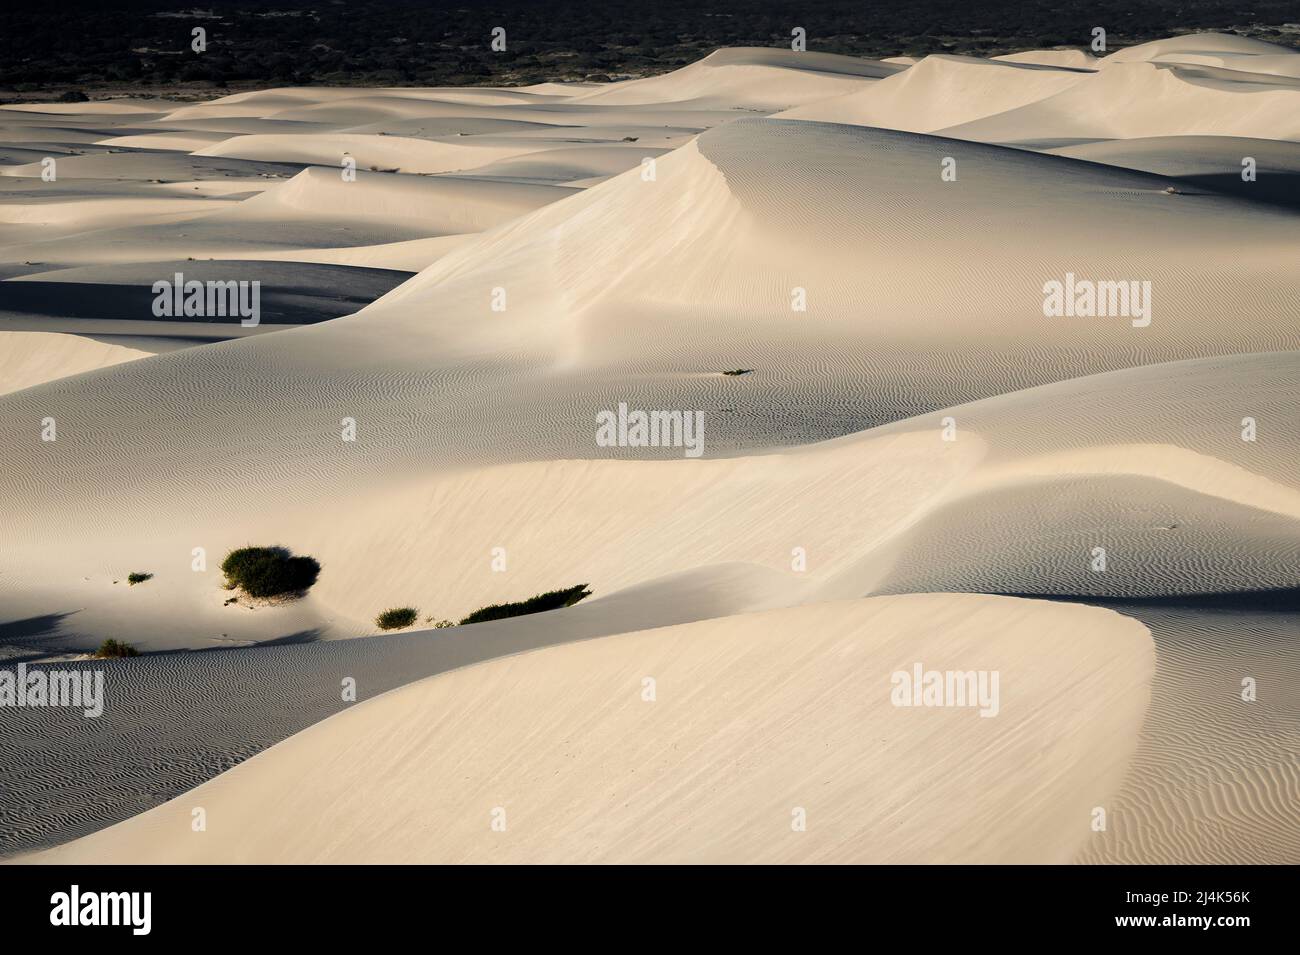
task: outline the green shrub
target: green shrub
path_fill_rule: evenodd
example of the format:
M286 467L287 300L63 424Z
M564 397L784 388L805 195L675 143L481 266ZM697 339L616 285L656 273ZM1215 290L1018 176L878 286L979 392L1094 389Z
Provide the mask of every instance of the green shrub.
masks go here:
M129 644L111 638L104 640L94 657L102 659L113 658L135 657L140 655L138 650Z
M540 594L523 601L489 606L479 609L459 622L463 625L541 612L571 606L590 595L587 584L580 584L572 587Z
M127 576L128 584L131 585L144 582L152 578L154 575L150 573L140 572L132 572Z
M376 625L382 630L390 630L408 627L415 623L418 618L418 610L410 607L391 608L380 613L376 619Z
M251 597L265 598L305 592L317 581L321 565L311 557L293 555L283 547L250 547L231 550L220 567L227 578L227 590L239 586Z

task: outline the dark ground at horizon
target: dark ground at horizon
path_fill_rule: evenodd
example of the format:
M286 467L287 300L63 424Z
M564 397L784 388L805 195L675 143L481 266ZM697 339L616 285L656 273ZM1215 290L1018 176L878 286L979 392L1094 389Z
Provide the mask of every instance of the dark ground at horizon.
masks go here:
M180 0L68 0L54 17L47 6L10 4L0 15L0 101L87 89L140 93L179 86L197 97L259 87L311 84L377 86L520 85L551 80L605 80L667 72L727 46L789 46L794 26L807 30L807 50L871 57L949 53L989 56L1025 49L1090 45L1094 26L1106 29L1109 50L1178 34L1209 30L1240 33L1300 50L1300 7L1295 0L1255 0L1246 11L1236 0L1093 0L1083 4L1061 0L922 0L884 5L845 0L799 3L786 0L718 0L705 6L693 0L566 2L559 0L315 0L207 0L199 12ZM191 30L204 28L208 46L202 54L191 49ZM506 29L506 51L493 51L489 45L494 27Z

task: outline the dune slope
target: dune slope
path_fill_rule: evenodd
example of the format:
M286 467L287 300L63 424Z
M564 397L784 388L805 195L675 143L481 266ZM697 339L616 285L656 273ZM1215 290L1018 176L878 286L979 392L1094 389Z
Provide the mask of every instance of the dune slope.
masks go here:
M407 686L327 720L175 800L132 820L25 861L54 862L610 862L1067 861L1090 840L1089 815L1117 787L1145 708L1153 657L1147 631L1131 620L1096 609L985 597L928 595L826 604L612 637L503 659ZM999 671L999 717L982 719L977 708L909 708L891 704L891 673L917 663ZM191 830L195 807L205 810L206 830ZM1038 653L1048 631L1054 652Z

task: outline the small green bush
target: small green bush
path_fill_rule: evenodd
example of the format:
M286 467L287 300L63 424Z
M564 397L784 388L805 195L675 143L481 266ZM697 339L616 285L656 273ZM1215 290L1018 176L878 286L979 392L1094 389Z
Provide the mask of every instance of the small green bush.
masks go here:
M150 573L140 572L132 572L127 576L128 584L131 585L144 582L152 578L154 575Z
M300 594L310 588L318 578L320 565L315 559L305 556L295 556L283 547L250 547L232 550L223 561L221 568L227 579L227 590L239 586L251 597L266 598L290 594Z
M94 656L101 659L133 657L140 656L139 651L129 644L109 638L103 642Z
M415 623L418 618L418 610L410 607L391 608L380 613L376 619L376 625L382 630L390 630L408 627Z
M572 587L540 594L523 601L489 606L479 609L460 621L463 625L541 612L571 606L590 595L587 584L580 584Z

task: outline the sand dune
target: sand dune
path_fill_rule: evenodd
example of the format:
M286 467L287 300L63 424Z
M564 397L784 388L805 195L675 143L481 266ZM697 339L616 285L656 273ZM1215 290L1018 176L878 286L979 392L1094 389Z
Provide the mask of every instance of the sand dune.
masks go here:
M78 632L131 628L144 646L201 645L233 626L268 639L300 628L300 621L222 611L209 576L191 573L188 554L201 541L213 554L264 535L311 550L331 567L316 591L335 635L357 635L388 601L418 600L449 616L574 575L614 588L716 559L787 563L796 544L835 556L818 570L868 561L851 586L871 587L886 568L870 551L892 521L937 505L935 473L956 475L979 454L971 445L946 446L934 437L941 411L965 401L1139 363L1297 347L1294 288L1279 264L1294 236L1289 214L1231 198L1165 196L1161 179L1056 157L901 133L802 122L747 120L716 129L662 159L653 183L633 172L511 220L459 246L357 316L284 335L265 335L95 373L70 386L16 394L5 445L23 478L8 491L19 506L13 539L40 543L8 585L16 610L49 611L48 598L28 591L75 539L84 564L67 582L79 593ZM930 416L916 441L942 453L910 463L897 447L887 470L853 451L828 468L850 496L887 475L897 493L858 524L848 498L822 522L800 513L769 543L739 532L752 513L767 513L800 482L799 455L773 456L770 481L748 511L718 509L747 481L744 467L716 458L825 439L919 412ZM649 554L625 545L642 507L598 489L640 480L632 460L622 474L593 441L594 413L624 401L647 408L707 408L709 460L655 462L679 474L663 488L697 487L682 521L645 540ZM1150 327L1134 329L1128 319L1044 319L1042 281L1073 271L1149 275L1162 296ZM1123 462L1134 442L1085 415L1065 446L1099 450L1019 482L1092 474L1103 460ZM133 458L111 449L152 443L159 400L205 383L160 453L156 478L140 480ZM111 584L123 559L159 568L160 603L136 597L137 616L124 618ZM1290 413L1289 400L1269 391L1222 420L1209 457L1236 464L1241 417ZM65 471L21 423L50 415L78 422L58 453L93 456L93 471ZM1200 469L1197 458L1185 467L1119 470L1254 506L1251 495L1183 477ZM539 557L521 560L509 595L486 569L491 548L507 541ZM1008 235L975 272L951 270L980 229ZM1214 567L1187 579L1188 589L1242 589L1261 567L1250 563L1224 578ZM1257 319L1246 326L1218 322L1219 302L1233 295L1249 303ZM950 184L914 173L953 152L966 178ZM546 517L533 517L530 488L561 483L574 514L551 491ZM316 170L288 185L324 194L353 187ZM246 205L287 217L295 202L276 192ZM970 432L980 442L1017 429L1019 414ZM446 528L464 547L454 560L431 559ZM593 498L608 500L607 536L588 527ZM357 454L337 437L344 416L362 424ZM432 180L429 196L471 196L474 188ZM422 518L394 525L383 517L396 499ZM1155 447L1186 441L1181 427L1148 432ZM1261 558L1286 581L1288 545ZM177 605L196 613L194 629L178 633L172 622ZM503 314L490 311L493 289L505 283L511 305ZM1085 593L1129 595L1113 576ZM315 517L322 502L348 516L323 526ZM757 415L760 408L789 409L799 395L797 419ZM790 311L792 288L807 289L809 312ZM390 192L395 204L427 187L419 180ZM1050 547L1046 573L1078 552ZM88 513L105 534L98 543L83 539ZM1086 382L1068 392L1082 409L1092 401ZM739 364L757 371L737 380L718 373ZM854 265L864 255L889 266L865 272ZM67 502L56 519L43 512L52 496ZM888 227L924 215L926 230ZM1233 525L1230 538L1252 541L1250 527ZM1058 221L1075 223L1067 236L1051 237ZM200 500L168 494L178 481ZM712 241L721 232L738 236L727 248ZM1213 234L1199 227L1206 213L1217 219ZM373 506L365 487L387 488ZM1175 402L1200 392L1177 385ZM789 201L809 215L790 219Z
M547 574L591 581L605 593L684 567L740 560L763 565L790 578L789 601L883 590L952 590L1114 596L1207 593L1300 585L1300 491L1291 461L1300 449L1291 386L1300 356L1289 354L1257 358L1179 363L1035 389L1014 402L991 400L792 452L693 462L547 462L457 472L445 480L417 479L394 489L382 504L304 534L315 551L335 555L342 587L323 579L318 594L342 612L411 599L451 617L490 599L497 582L487 559L496 543L511 541L510 585L522 592L545 588ZM1239 422L1212 415L1225 385L1245 378L1256 385L1237 399L1269 429L1262 444L1241 442ZM373 586L357 583L387 553L407 555ZM482 560L441 561L440 532ZM547 514L531 516L528 488L549 487ZM821 511L782 511L781 502L812 496L827 506ZM400 527L378 533L383 507L395 507L407 516ZM1112 560L1104 573L1091 570L1092 547L1107 546ZM790 575L791 551L799 546L808 554L808 570ZM1034 507L1025 504L1059 484L1065 499ZM942 418L952 416L959 426L957 441L941 441ZM1150 488L1141 507L1134 504L1134 484ZM1025 407L1043 408L1042 418L1025 415ZM1106 500L1126 502L1108 514ZM1203 413L1187 419L1199 400Z
M152 654L126 661L99 661L69 665L104 669L106 693L114 702L95 722L95 735L87 735L81 713L63 708L0 707L0 746L5 774L0 796L0 856L56 844L133 816L178 795L260 751L352 705L337 690L340 673L353 677L362 701L421 678L502 657L569 642L726 616L760 605L778 578L753 566L729 565L682 573L605 596L596 596L563 611L438 630L434 641L427 630L380 635L363 640L320 641L311 627L264 644L230 635L219 653ZM22 622L22 628L34 642L53 635L58 621L47 617ZM30 739L62 740L60 747L31 748ZM7 637L20 628L12 623L4 625Z
M1108 65L1084 81L1045 99L996 115L946 127L938 132L953 137L1005 143L1191 135L1254 137L1293 141L1300 140L1300 125L1295 108L1300 91L1293 78L1243 72L1216 74L1211 68L1135 61Z
M657 310L654 339L617 349L662 352L665 329L691 335L687 314L708 315L704 349L743 331L746 353L714 360L747 363L773 375L798 366L808 326L815 321L819 336L873 343L862 361L900 367L914 349L927 355L903 388L947 387L943 397L910 402L897 417L1006 389L980 380L987 375L1005 384L1008 370L971 359L985 348L1000 355L1035 353L1035 362L1016 363L1010 374L1049 372L1056 379L1107 369L1105 356L1139 352L1149 361L1295 346L1295 307L1286 281L1271 278L1292 244L1291 216L1200 195L1194 204L1164 193L1169 180L1084 165L1062 165L1051 157L889 131L787 121L745 120L709 132L660 161L654 184L631 173L466 245L368 311L394 315L428 299L466 303L460 314L475 316L507 268L521 302L498 322L517 336L551 325L550 350L599 364L606 322L618 321L623 336L638 330L617 318L651 297ZM1122 320L1053 321L1042 317L1043 282L1067 273L1142 276L1159 292L1161 315L1141 330ZM1259 319L1248 330L1212 320L1215 299L1250 301ZM984 270L952 269L982 234L998 234L1004 241L981 247ZM581 324L575 327L570 313L555 327L558 296L583 305ZM726 250L702 250L718 230L737 235ZM944 157L955 159L958 182L940 180ZM1249 280L1239 261L1225 262L1224 247L1242 250ZM794 289L806 291L807 313L792 310ZM1198 226L1212 205L1217 227L1212 233ZM1178 247L1177 261L1159 251L1160 242ZM601 248L591 251L585 236L601 234ZM936 368L935 352L960 365ZM658 280L666 271L676 278L669 289Z
M781 118L810 120L924 132L931 132L1011 110L1050 97L1081 82L1090 75L1085 70L1006 60L988 60L963 56L931 55L908 69L871 86L836 98L823 100L777 114Z
M1293 810L1300 787L1300 768L1294 756L1300 746L1300 711L1295 690L1300 679L1300 620L1294 600L1273 602L1257 594L1245 600L1230 602L1119 604L1112 608L1147 625L1155 641L1158 664L1138 751L1122 788L1111 801L1113 825L1090 841L1077 860L1084 863L1249 864L1293 864L1300 855L1300 821ZM1261 688L1257 700L1247 703L1241 697L1244 678L1255 679Z
M779 109L859 89L900 70L901 66L830 54L759 48L739 48L716 51L698 62L666 75L627 82L585 93L576 99L580 103L627 106L663 103L685 103L693 107Z
M1100 59L1062 51L1034 51L986 60L960 56L928 56L901 73L838 98L829 98L783 113L783 117L895 128L990 142L1027 144L1182 135L1257 137L1273 140L1300 140L1295 114L1300 92L1293 78L1300 74L1300 58L1294 50L1233 36L1202 34L1123 49Z
M710 125L734 118L728 109L580 105L572 101L603 87L591 84L550 84L526 90L273 90L239 94L179 108L167 103L146 114L134 103L92 104L85 110L0 112L3 140L14 144L0 154L7 203L0 224L0 268L4 278L96 263L150 263L168 259L284 261L419 270L442 257L464 237L662 155ZM13 328L79 333L85 329L78 314L56 315L36 326L21 312ZM359 175L342 191L344 157L355 160ZM143 330L126 318L116 338L138 338ZM58 181L47 181L46 157L58 159ZM194 335L148 336L144 337L198 341ZM232 337L225 329L207 340Z
M75 335L16 331L0 331L0 394L17 391L34 385L90 370L109 366L146 356L147 352L96 341Z
M192 131L183 133L160 132L156 133L137 133L129 135L112 137L99 141L96 145L107 147L121 147L188 152L195 152L225 141L231 137L225 132Z
M1295 50L1256 39L1229 34L1205 32L1157 40L1121 49L1107 55L1100 60L1102 66L1118 63L1167 61L1172 62L1197 62L1196 58L1212 58L1216 65L1229 66L1240 63L1244 69L1261 57L1270 63L1274 57L1295 57Z
M654 861L838 862L1066 861L1089 840L1089 813L1117 788L1145 709L1153 658L1146 630L1131 620L1090 608L990 598L928 595L828 604L618 636L503 659L407 686L327 720L158 809L25 862L601 862ZM891 706L889 674L916 661L1001 669L1004 714L983 720L973 708L918 710ZM191 832L191 809L207 813L207 831ZM645 676L655 679L655 701L641 698ZM498 809L505 811L505 832L490 828ZM1053 653L1034 653L1050 631ZM802 808L807 831L791 826Z
M5 104L4 109L14 111L58 115L74 115L108 116L130 114L161 114L166 112L168 104L163 100L118 99L111 101L76 103L15 103Z
M542 148L533 143L480 145L463 145L389 136L383 137L332 133L289 136L262 134L237 137L197 151L196 155L239 158L264 161L327 165L340 167L344 155L352 156L360 168L430 174L468 171L491 162Z
M1102 60L1083 51L1055 49L1051 50L1033 50L991 57L993 61L1030 64L1078 69L1096 69Z
M136 703L106 721L99 748L31 753L21 734L69 735L57 717L0 712L0 751L11 756L0 851L43 847L117 823L40 861L1297 861L1294 689L1294 594L1300 586L1300 307L1296 284L1300 55L1241 37L1202 33L1094 57L1075 50L879 61L775 49L721 50L677 71L627 82L502 89L274 89L188 105L132 100L0 110L0 496L6 501L0 564L0 655L31 660L88 649L110 636L147 650L224 649L114 664ZM999 668L1008 682L1006 715L901 711L875 690L905 658L921 652L965 669ZM320 559L324 571L307 597L280 605L227 604L217 566L227 549L276 542ZM157 320L148 309L152 282L175 274L259 281L267 323ZM538 617L374 639L376 613L409 604L426 624L583 580L596 598ZM702 445L606 447L595 438L598 415L623 406L700 414ZM1049 314L1051 282L1133 282L1133 306L1110 314ZM375 693L340 713L337 670L362 673ZM1242 673L1256 677L1268 699L1254 710L1235 703ZM209 809L209 832L187 839L195 799ZM651 710L635 694L649 673L664 693ZM177 703L179 686L205 695L193 713ZM1088 826L1097 805L1117 821L1101 834ZM504 804L509 832L491 832L488 813ZM809 809L808 832L789 831L796 805Z
M1222 136L1173 136L1104 141L1050 149L1055 154L1177 178L1189 184L1258 200L1282 203L1293 207L1300 204L1300 143ZM1254 162L1254 179L1243 179L1244 162L1248 158Z
M560 187L492 182L463 178L410 177L358 171L355 181L347 181L336 171L314 167L305 169L282 187L242 202L237 215L272 220L301 216L319 219L374 219L383 222L407 219L418 220L422 232L449 235L480 232L569 195L573 191Z

